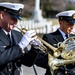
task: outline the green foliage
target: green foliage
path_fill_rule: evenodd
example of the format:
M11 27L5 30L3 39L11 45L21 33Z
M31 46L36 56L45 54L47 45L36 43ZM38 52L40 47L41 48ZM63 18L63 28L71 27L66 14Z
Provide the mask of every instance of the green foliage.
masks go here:
M67 10L75 10L75 7L71 6L66 9Z
M44 34L40 33L38 33L37 36L40 36L38 37L42 38Z

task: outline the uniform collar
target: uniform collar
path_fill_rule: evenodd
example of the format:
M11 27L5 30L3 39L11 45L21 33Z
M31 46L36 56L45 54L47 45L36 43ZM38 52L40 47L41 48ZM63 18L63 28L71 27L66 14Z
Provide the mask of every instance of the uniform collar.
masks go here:
M8 32L3 29L2 29L6 35L9 34L11 38L11 32L12 31Z
M58 29L63 37L65 41L66 37L65 35L66 35L61 29ZM69 38L69 33L68 36Z

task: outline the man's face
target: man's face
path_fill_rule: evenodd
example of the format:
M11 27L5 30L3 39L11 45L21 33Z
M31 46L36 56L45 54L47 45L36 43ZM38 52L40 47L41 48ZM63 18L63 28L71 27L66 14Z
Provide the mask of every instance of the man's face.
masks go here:
M2 12L4 11L0 12L0 27L1 27L8 32L14 28L14 27L17 23L17 19L16 19L12 17L6 12Z
M63 20L59 22L60 24L60 29L67 34L70 34L72 31L74 27L74 24L72 24Z

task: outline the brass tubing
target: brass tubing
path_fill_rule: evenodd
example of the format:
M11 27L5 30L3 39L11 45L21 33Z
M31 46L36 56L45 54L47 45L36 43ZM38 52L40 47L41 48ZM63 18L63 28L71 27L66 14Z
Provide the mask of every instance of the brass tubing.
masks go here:
M37 39L38 39L48 48L54 52L58 49L54 47L42 39L38 36L37 35ZM15 27L18 28L21 32L22 34L26 33L22 30L29 31L25 28L19 29L21 28Z

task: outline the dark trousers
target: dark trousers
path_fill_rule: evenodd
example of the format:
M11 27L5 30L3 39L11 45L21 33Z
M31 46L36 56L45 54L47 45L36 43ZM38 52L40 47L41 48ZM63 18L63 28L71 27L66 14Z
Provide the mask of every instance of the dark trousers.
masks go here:
M55 71L55 75L75 75L75 67L74 69L75 65L68 65L66 66L59 67L59 69ZM48 67L46 72L45 75L52 75L50 71L50 68Z

